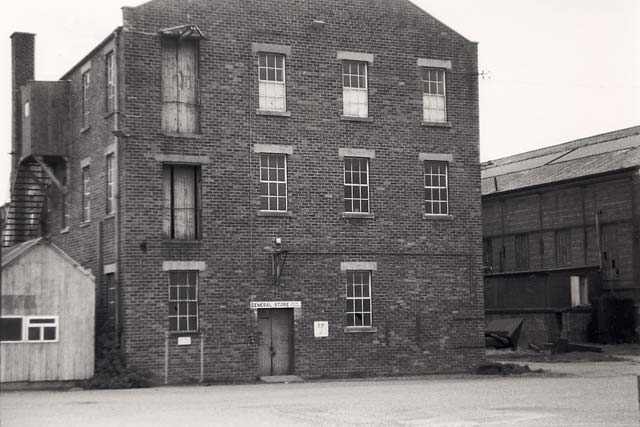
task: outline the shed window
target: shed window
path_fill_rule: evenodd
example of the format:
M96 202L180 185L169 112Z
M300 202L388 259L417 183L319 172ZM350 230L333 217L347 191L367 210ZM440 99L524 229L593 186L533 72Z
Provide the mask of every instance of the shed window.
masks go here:
M198 40L190 38L174 38L164 37L162 43L162 130L167 132L192 134L198 132L198 92L199 44Z
M164 194L163 231L166 238L181 240L194 240L199 238L199 184L200 178L199 167L184 165L165 165L163 169Z
M196 332L198 329L198 271L191 270L185 271L169 271L169 330L179 332Z
M31 317L27 319L27 341L32 342L36 342L57 341L58 337L57 338L58 321L57 317Z
M0 342L19 342L23 340L23 317L2 317L0 320Z

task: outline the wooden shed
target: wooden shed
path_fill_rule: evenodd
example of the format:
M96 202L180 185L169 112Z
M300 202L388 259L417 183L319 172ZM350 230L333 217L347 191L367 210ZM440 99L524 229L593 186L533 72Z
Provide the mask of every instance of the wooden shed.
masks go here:
M57 381L86 379L93 376L94 365L95 283L91 272L83 268L54 244L43 238L39 238L2 250L2 278L0 310L0 382L41 381Z

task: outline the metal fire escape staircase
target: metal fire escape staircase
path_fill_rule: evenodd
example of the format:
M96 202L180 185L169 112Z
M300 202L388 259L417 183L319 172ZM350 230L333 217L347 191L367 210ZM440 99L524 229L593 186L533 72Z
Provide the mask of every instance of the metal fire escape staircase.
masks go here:
M53 181L62 191L66 192L42 157L38 156L29 156L21 161L12 180L11 199L2 235L2 247L9 247L41 236L45 225L47 208L47 199L50 185Z

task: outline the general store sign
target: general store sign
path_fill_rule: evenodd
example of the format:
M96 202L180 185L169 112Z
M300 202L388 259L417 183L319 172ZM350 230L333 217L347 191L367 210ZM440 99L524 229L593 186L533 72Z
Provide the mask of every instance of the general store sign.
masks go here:
M254 301L250 302L250 309L263 309L284 308L301 308L301 301Z

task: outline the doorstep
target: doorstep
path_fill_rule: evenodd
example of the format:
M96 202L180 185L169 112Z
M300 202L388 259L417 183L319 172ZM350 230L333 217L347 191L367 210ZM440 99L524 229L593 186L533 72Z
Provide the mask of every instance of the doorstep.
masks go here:
M284 375L280 376L262 376L258 378L265 383L289 383L304 382L304 380L297 376L293 375Z

